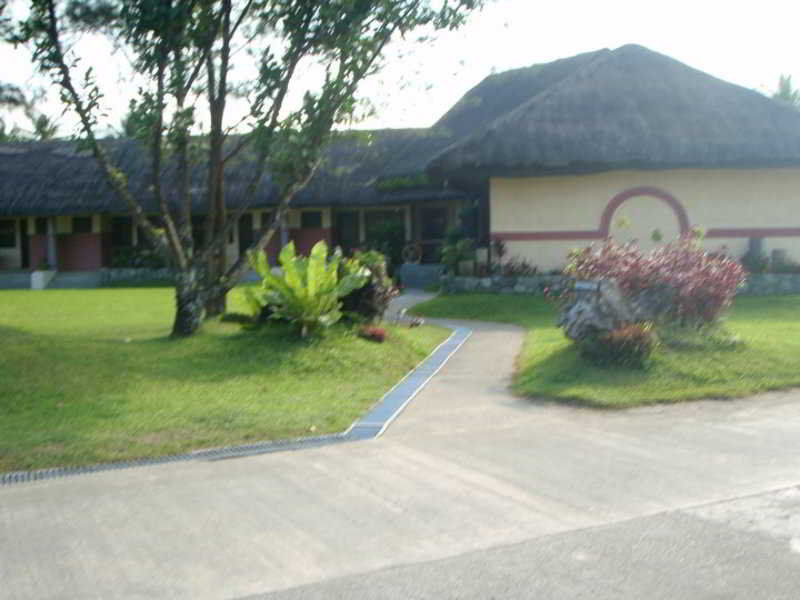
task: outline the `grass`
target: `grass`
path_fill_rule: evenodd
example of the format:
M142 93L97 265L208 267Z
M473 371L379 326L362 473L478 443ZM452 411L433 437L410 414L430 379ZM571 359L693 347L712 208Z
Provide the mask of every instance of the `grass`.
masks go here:
M800 296L760 297L744 297L737 299L727 318L726 327L732 333L738 335L743 343L730 347L716 345L677 351L662 346L655 354L651 366L645 370L595 367L581 358L574 347L555 326L556 314L554 307L542 299L521 296L465 295L439 296L415 308L417 313L425 316L491 320L521 325L528 330L523 350L518 359L512 389L521 396L549 398L582 403L598 407L622 407L705 398L724 398L745 396L764 391L800 385Z
M209 321L195 337L177 342L167 339L172 317L173 290L156 288L0 292L0 328L4 347L0 359L0 471L87 464L169 454L202 448L333 432L345 429L449 334L437 327L407 328L389 327L389 337L383 345L365 341L341 325L314 342L302 341L278 323L254 332L243 331L238 324ZM236 289L231 297L231 310L245 310Z

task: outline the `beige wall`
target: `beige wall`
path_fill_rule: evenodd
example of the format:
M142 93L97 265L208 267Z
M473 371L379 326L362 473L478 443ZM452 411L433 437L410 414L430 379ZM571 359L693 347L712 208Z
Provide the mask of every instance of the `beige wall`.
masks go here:
M630 188L655 187L671 195L685 208L691 226L705 229L800 228L800 168L782 169L721 170L620 171L591 175L508 179L495 177L490 181L491 229L492 234L515 232L563 232L598 231L605 208L614 197ZM644 247L653 247L652 234L657 228L666 241L679 235L678 221L673 210L662 200L639 195L623 203L612 216L610 234L623 241L635 239ZM592 240L506 241L509 256L522 256L545 269L558 268L564 264L569 249L588 245ZM709 238L703 242L708 249L715 250L727 245L729 253L738 258L747 250L748 237ZM764 249L768 253L773 249L785 249L792 258L800 261L800 237L764 237Z

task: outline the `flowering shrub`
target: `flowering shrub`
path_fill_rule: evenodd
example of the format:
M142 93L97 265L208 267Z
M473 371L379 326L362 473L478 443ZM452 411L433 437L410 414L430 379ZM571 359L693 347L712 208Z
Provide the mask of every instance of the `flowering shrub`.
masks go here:
M669 307L663 316L667 319L685 325L698 326L714 322L731 303L737 288L745 281L745 273L740 263L723 255L706 253L690 236L655 249L646 254L632 244L619 245L612 240L572 253L565 273L580 279L615 279L625 297L632 298L644 292L660 291L670 297Z
M603 366L614 365L636 368L645 368L651 356L657 345L657 339L650 324L637 323L625 326L610 332L602 333L584 341L579 345L581 354L596 364Z

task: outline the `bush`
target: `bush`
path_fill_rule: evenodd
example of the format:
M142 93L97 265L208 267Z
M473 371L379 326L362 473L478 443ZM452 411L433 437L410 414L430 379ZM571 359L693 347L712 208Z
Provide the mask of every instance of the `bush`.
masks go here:
M249 287L244 290L255 315L261 315L266 309L271 319L283 319L300 326L301 337L322 327L327 327L339 321L342 315L340 299L366 283L370 274L364 269L352 270L340 278L339 271L341 252L337 250L328 261L328 245L322 240L313 247L309 257L297 256L292 241L281 250L279 258L283 273L277 275L272 273L265 254L260 252L249 255L251 264L262 279L261 292L254 292Z
M627 325L613 331L600 333L581 342L579 346L581 354L596 365L603 366L621 366L631 368L646 368L658 343L651 324L640 324Z
M662 317L685 326L703 326L717 321L723 312L731 303L738 287L744 283L745 275L743 268L739 263L725 256L706 253L691 236L655 249L646 255L633 244L618 245L610 239L598 246L594 246L572 253L565 273L579 279L615 279L626 297L633 298L642 293L661 292L670 298L669 304Z
M375 250L363 252L357 251L353 257L341 263L340 276L367 271L368 275L365 285L352 291L342 298L342 311L349 316L370 321L381 320L388 309L391 300L399 293L388 274L386 257Z
M468 238L461 238L453 239L454 235L449 233L447 242L442 246L441 253L441 262L446 265L448 272L458 276L458 271L459 263L463 261L474 260L476 255L473 240Z
M525 259L520 257L513 257L504 262L496 262L494 270L496 274L505 277L520 277L533 276L539 273L538 267L534 265Z
M359 329L358 334L359 337L372 341L380 343L384 342L386 337L386 333L385 329L377 327L371 326L364 326Z
M405 225L403 221L389 219L382 223L372 225L369 229L365 243L368 251L378 253L385 257L385 267L388 273L394 272L394 269L403 262L402 255L403 249L406 245L405 229Z
M137 247L120 247L112 248L111 259L111 268L142 268L157 269L167 267L166 261L158 252L146 247L139 246Z

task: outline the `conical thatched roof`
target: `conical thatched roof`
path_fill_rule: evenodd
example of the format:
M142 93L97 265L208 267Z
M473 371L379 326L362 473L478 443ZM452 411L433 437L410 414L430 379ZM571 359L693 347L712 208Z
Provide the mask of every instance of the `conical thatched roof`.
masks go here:
M800 113L758 93L715 78L641 46L627 45L613 51L607 50L588 55L589 59L560 79L556 79L493 123L445 149L430 163L428 172L435 177L453 180L472 181L492 175L526 175L591 172L625 168L654 169L689 167L744 167L800 165Z

